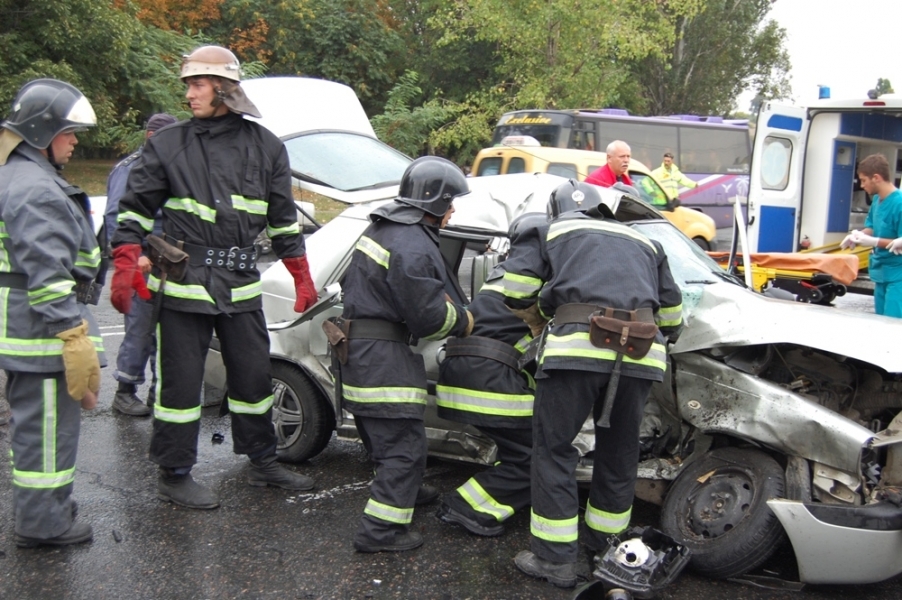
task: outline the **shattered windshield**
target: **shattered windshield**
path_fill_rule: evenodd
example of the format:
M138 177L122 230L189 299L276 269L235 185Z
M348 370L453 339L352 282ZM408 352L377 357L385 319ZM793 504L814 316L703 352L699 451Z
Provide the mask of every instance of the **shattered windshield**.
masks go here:
M681 287L693 284L703 284L724 281L740 284L734 277L728 274L697 245L669 223L665 222L654 222L646 223L638 222L631 225L648 237L661 243L667 255L670 268L676 282Z
M411 159L375 138L350 132L328 131L317 131L284 140L288 153L292 171L297 178L331 187L343 191L351 191L384 187L398 184Z

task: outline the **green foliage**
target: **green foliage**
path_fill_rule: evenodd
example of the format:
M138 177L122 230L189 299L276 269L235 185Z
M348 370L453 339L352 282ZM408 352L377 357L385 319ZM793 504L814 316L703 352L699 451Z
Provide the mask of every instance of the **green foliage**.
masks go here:
M766 19L774 0L675 0L660 3L660 13L672 30L673 43L664 53L651 55L633 63L631 69L635 74L647 103L645 109L649 114L729 114L734 108L735 98L747 90L756 90L762 99L778 99L788 96L790 89L787 76L791 64L784 46L786 32L773 21Z
M98 153L123 153L135 146L136 135L145 117L162 110L176 111L181 103L181 91L176 76L176 58L195 43L190 38L144 26L131 14L114 8L110 0L6 0L0 3L0 70L5 76L0 82L0 105L9 106L19 88L28 81L40 77L50 77L65 80L79 88L90 100L98 118L98 126L82 136L80 148Z
M878 95L889 94L895 93L889 79L882 78L878 78L877 85L876 83L875 89Z
M422 100L422 90L418 85L419 74L409 71L404 74L396 85L389 93L384 113L374 116L371 120L378 137L383 141L409 156L420 156L427 148L430 132L449 120L454 113L435 99L418 106L415 105Z

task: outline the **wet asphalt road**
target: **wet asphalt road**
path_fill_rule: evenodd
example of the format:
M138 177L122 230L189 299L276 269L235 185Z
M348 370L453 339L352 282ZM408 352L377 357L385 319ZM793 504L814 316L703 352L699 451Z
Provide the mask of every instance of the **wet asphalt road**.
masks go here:
M14 544L9 462L0 463L0 562L0 599L48 598L95 599L117 598L170 599L294 598L307 599L568 599L574 594L520 574L511 562L515 553L528 547L528 516L521 513L508 522L505 535L490 539L473 537L461 529L441 524L433 515L435 506L417 508L412 525L427 538L424 547L407 553L367 555L354 552L351 541L367 496L371 467L360 445L334 439L322 454L296 469L316 479L316 491L301 494L268 488L251 488L245 483L246 459L231 453L229 419L218 419L216 407L204 409L195 478L219 491L223 507L212 511L193 511L158 501L155 493L156 469L147 459L151 420L121 416L110 408L115 387L110 366L105 370L99 408L84 414L74 496L79 502L80 518L93 523L94 542L67 548L17 549ZM861 587L808 587L800 593L766 590L732 582L712 581L687 572L657 597L684 600L725 598L744 599L902 599L902 579ZM477 470L475 466L430 459L424 481L448 493ZM112 364L122 338L121 318L104 298L95 313L103 329L105 346ZM787 547L758 574L793 577L795 560ZM658 525L658 508L638 501L632 522L637 525ZM0 426L0 453L9 454L9 426ZM226 435L223 445L210 442L214 431ZM853 309L868 310L865 298Z

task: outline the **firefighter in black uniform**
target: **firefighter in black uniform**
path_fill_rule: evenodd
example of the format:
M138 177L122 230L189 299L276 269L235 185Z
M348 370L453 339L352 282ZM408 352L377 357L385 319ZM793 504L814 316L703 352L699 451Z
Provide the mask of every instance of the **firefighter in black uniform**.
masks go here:
M579 454L571 444L590 412L596 422L593 477L585 517L588 547L597 550L605 549L608 536L625 530L629 523L639 456L639 432L644 406L653 382L662 381L667 365L665 338L677 333L681 325L682 295L672 276L661 244L616 221L594 186L570 180L554 190L548 208L552 221L538 251L516 252L505 264L505 302L538 329L546 319L553 319L543 331L544 345L540 353L535 403L532 478L531 550L518 553L514 562L521 571L565 588L575 586L578 545L578 494L574 474ZM598 336L613 322L618 333ZM646 342L644 354L635 351L642 341ZM646 336L644 340L634 337L632 331ZM612 342L625 352L611 350Z
M503 523L517 511L530 505L530 469L534 381L531 375L521 367L524 352L532 339L529 327L504 304L502 281L504 266L504 262L494 269L467 309L474 315L474 328L470 337L447 341L445 357L441 365L436 397L439 417L474 426L495 442L497 450L496 462L491 467L478 473L443 499L437 515L443 522L460 525L475 535L496 536L504 533ZM517 218L511 226L512 249L524 232L535 228L548 229L545 214L531 213Z
M376 473L354 542L355 549L362 552L399 551L414 549L423 543L422 535L409 529L426 460L427 443L423 421L427 395L427 380L423 358L410 350L418 338L437 340L450 336L466 336L472 328L472 317L464 307L453 303L445 293L446 267L439 249L437 234L451 216L453 199L468 192L467 181L458 167L444 159L427 155L410 164L402 177L398 199L373 211L370 217L373 222L359 239L343 284L344 294L343 326L347 331L347 360L340 368L343 407L354 414L356 425L368 443Z
M310 275L291 191L291 173L286 148L271 132L241 115L261 116L240 87L239 62L228 49L205 45L184 58L181 75L187 86L186 96L194 117L161 130L147 141L142 159L130 174L125 195L120 201L119 227L112 240L115 269L110 298L119 312L128 313L133 292L148 295L138 265L142 240L151 233L158 210L162 210L164 241L188 254L185 274L170 279L157 262L147 282L162 303L157 328L157 388L150 458L162 468L158 482L158 498L192 508L215 508L220 504L216 493L194 481L189 472L196 461L201 411L200 397L206 354L215 328L227 372L228 408L231 414L234 452L250 456L248 483L254 486L272 485L293 490L311 490L314 481L277 465L275 432L271 419L273 397L269 356L269 340L262 309L260 273L257 269L254 240L265 227L275 251L294 278L297 295L294 311L302 312L316 302L316 291Z

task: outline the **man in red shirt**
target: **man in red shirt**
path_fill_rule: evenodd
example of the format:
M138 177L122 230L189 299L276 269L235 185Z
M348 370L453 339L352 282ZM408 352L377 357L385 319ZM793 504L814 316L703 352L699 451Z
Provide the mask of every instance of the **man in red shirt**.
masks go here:
M586 178L585 182L603 187L611 187L617 182L621 182L629 186L633 185L627 173L629 166L631 155L631 150L628 144L620 140L615 140L608 145L606 151L608 164L594 171Z

